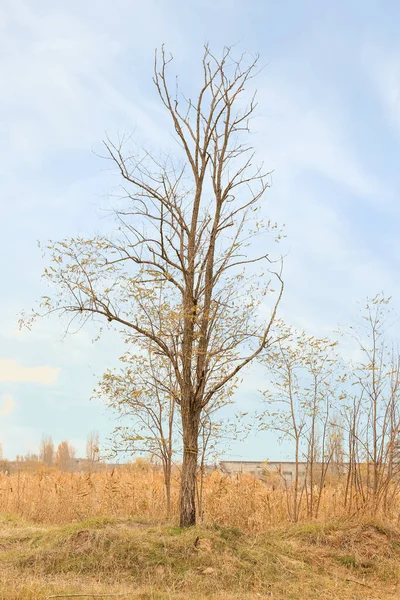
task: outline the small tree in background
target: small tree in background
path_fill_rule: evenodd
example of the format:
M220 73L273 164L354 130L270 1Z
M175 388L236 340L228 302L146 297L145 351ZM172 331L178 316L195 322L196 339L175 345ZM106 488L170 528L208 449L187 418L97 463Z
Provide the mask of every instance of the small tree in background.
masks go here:
M3 453L3 446L0 440L0 472L6 473L9 472L9 461L4 458Z
M86 460L88 461L89 471L95 471L100 461L100 454L99 433L96 431L91 431L88 435L86 443Z
M399 465L396 456L396 446L399 440L400 422L400 355L390 336L390 331L396 319L390 307L390 300L381 293L367 301L365 309L361 311L360 320L348 329L347 334L356 342L359 358L350 365L347 380L346 404L343 413L343 418L347 426L349 466L346 489L346 503L349 508L363 509L367 505L374 514L381 509L390 510L391 498L398 490L400 482Z
M338 398L338 404L335 411L335 406L332 406L332 415L327 426L326 437L326 447L327 455L331 457L330 463L331 467L331 475L330 480L337 482L341 480L345 472L345 463L346 459L345 448L345 429L344 422L340 414L340 408L339 403L343 401L343 396L339 395Z
M39 455L40 459L46 466L51 467L54 465L55 454L54 445L51 435L43 434L41 439Z
M58 446L56 454L56 463L61 472L70 472L73 470L73 466L72 462L76 455L75 449L67 440L63 440Z
M280 322L281 340L275 349L266 356L264 361L271 375L271 383L263 393L267 406L266 410L258 415L260 429L269 429L278 432L281 438L291 440L294 448L295 470L294 479L290 486L286 485L288 508L289 515L294 521L298 520L303 496L306 496L308 517L318 516L322 489L325 482L329 465L335 452L330 433L331 415L336 405L336 378L335 373L338 359L333 349L336 344L327 339L319 339L294 330ZM301 473L300 462L305 462L305 472ZM315 486L319 491L315 495Z
M162 464L166 499L166 512L169 517L171 506L171 483L173 456L181 445L181 441L178 429L179 409L178 401L179 395L179 387L169 361L152 354L146 342L142 347L142 353L127 352L120 359L124 366L121 370L107 370L98 386L97 393L115 413L123 424L116 427L113 433L111 451L112 455L144 453L154 458Z

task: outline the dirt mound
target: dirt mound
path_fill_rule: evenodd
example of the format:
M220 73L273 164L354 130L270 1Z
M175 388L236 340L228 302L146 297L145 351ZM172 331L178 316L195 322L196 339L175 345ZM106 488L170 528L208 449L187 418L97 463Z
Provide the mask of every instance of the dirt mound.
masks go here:
M339 549L355 556L369 560L374 560L383 557L389 557L393 556L394 551L400 544L400 536L392 531L373 524L365 524L336 532L332 535L330 541L333 546Z
M79 530L70 535L67 541L67 543L71 550L73 550L76 552L85 552L89 550L93 545L95 541L97 532L88 530Z

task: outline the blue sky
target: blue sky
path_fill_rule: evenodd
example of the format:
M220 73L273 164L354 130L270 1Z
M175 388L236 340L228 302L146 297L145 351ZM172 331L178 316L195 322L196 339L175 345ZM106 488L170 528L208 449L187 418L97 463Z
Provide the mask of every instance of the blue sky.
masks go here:
M45 290L40 276L44 265L37 241L105 230L111 226L103 209L118 180L99 156L103 136L132 131L137 140L155 148L172 143L166 115L160 109L151 79L154 48L164 42L175 57L174 67L186 87L195 88L203 44L208 41L216 52L235 42L239 51L260 52L264 68L257 79L259 105L251 137L259 157L274 173L267 199L267 214L286 225L286 292L281 316L317 335L328 335L340 324L354 318L358 302L382 289L394 297L394 307L399 309L400 215L399 189L400 177L400 43L398 37L400 6L397 2L328 1L208 0L197 1L71 0L2 0L0 7L1 140L0 145L1 303L0 318L0 436L6 456L36 451L43 431L52 434L56 443L67 437L83 453L87 431L98 429L103 440L113 425L101 404L90 400L93 387L105 368L114 365L122 348L112 332L93 345L94 331L86 330L64 340L62 324L56 319L41 322L30 332L18 332L17 321L20 310L30 308ZM270 435L235 445L230 452L231 458L278 458L286 453ZM263 372L255 367L246 377L237 398L241 409L255 408L263 382Z

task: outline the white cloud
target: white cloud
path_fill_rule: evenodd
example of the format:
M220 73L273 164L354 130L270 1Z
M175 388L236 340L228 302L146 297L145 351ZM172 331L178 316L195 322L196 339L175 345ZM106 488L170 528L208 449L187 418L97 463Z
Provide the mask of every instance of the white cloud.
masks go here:
M59 150L81 150L90 152L91 147L102 139L106 130L114 135L116 129L131 131L137 127L147 140L159 143L161 134L149 101L143 94L143 85L138 89L134 82L138 62L128 65L124 74L119 71L129 49L133 56L140 47L139 37L146 45L146 61L152 69L152 43L136 23L135 46L127 24L138 17L145 21L147 14L153 25L160 20L160 7L151 15L149 9L120 11L109 10L109 4L105 2L92 3L94 15L83 10L80 3L70 3L67 8L47 3L43 11L27 2L6 2L2 16L7 25L2 32L1 44L7 56L6 60L0 60L1 79L8 82L0 100L0 108L9 115L3 137L2 165L5 173L14 168L18 169L23 159L24 169L41 166ZM103 12L107 23L100 23L99 16ZM147 83L151 87L151 70Z
M9 226L3 233L19 237L16 253L4 253L0 261L7 296L3 296L2 329L8 329L23 298L24 308L31 306L30 293L40 297L35 288L41 270L39 253L35 259L32 236L43 239L98 227L89 206L115 184L97 172L108 167L104 162L90 163L90 149L108 132L137 130L135 137L159 147L171 139L162 128L166 119L157 103L151 81L152 51L163 39L177 56L171 71L181 73L183 87L192 86L201 52L201 38L211 39L217 51L237 30L237 16L226 18L227 1L217 3L206 0L200 11L179 0L179 24L167 4L154 0L138 5L127 0L115 0L111 10L108 0L70 0L67 4L45 1L35 4L26 0L3 0L0 72L4 85L0 109L6 115L0 164L3 173L0 198L0 221L15 224L18 234ZM347 119L352 117L345 95L332 98L324 83L331 80L330 73L319 70L316 52L324 52L327 42L325 29L318 41L312 37L309 56L292 38L275 49L273 41L244 35L245 42L260 46L266 60L284 57L264 70L255 83L261 85L258 110L262 116L254 125L260 158L265 158L266 168L275 169L274 186L267 198L266 215L288 224L288 245L290 252L285 265L286 292L281 313L292 323L318 335L331 333L339 320L347 320L356 309L355 301L380 288L397 292L396 267L382 256L382 238L387 236L379 227L369 245L349 231L348 217L335 202L334 193L339 193L360 212L367 203L380 209L385 200L385 189L363 162L362 150ZM84 403L92 387L92 371L99 372L119 354L111 334L109 345L91 347L92 332L84 331L58 344L64 327L51 322L24 335L7 337L8 353L28 365L33 346L36 361L46 364L50 359L61 365L66 376L55 391L39 389L44 418L49 418L42 398L58 407L72 401ZM395 55L388 61L386 49L380 56L374 72L384 104L391 119L400 126L400 64ZM61 371L50 366L28 367L8 358L0 361L0 381L52 385ZM247 374L241 392L246 400L254 398L263 376L256 367ZM33 444L37 431L8 429L9 444ZM90 363L90 367L76 378L76 366ZM196 30L181 26L183 17L190 23L196 22ZM398 256L399 244L394 237L392 256ZM353 56L346 56L346 64L354 65ZM364 225L355 223L355 234L359 233ZM258 2L260 14L266 10L265 4ZM66 421L74 411L64 410ZM21 234L21 224L25 224L27 235ZM16 245L14 237L4 247ZM1 411L12 405L0 403Z
M13 411L15 406L15 402L10 394L5 394L1 396L0 401L0 416L6 416L8 415Z
M373 85L374 90L383 106L385 115L390 124L393 124L400 129L400 48L395 48L387 47L383 42L382 44L369 46L364 49L364 65L366 73Z
M53 385L57 380L61 369L48 366L28 367L20 365L17 361L10 359L0 359L0 382L16 383L27 382L32 383L36 383L44 385Z
M259 138L268 150L266 165L277 170L277 174L293 175L304 170L309 170L341 184L357 195L371 197L377 192L378 184L374 177L361 166L353 144L346 131L346 120L341 114L340 107L322 106L313 99L312 91L299 82L284 82L272 76L266 80L258 95L259 104L262 108L263 119L257 120L256 127L259 132Z

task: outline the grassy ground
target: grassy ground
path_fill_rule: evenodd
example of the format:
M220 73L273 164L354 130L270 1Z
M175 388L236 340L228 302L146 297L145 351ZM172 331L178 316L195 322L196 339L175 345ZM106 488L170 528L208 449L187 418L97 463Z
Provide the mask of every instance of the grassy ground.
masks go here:
M341 521L322 526L314 524L285 527L260 534L245 534L236 529L199 527L183 531L177 528L121 520L99 519L60 526L36 525L11 516L0 516L0 599L5 600L39 600L55 594L122 594L121 599L151 600L181 600L211 598L216 600L295 599L320 600L381 599L398 598L400 594L400 532L372 523L354 524Z

